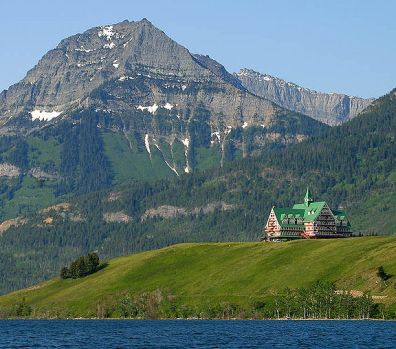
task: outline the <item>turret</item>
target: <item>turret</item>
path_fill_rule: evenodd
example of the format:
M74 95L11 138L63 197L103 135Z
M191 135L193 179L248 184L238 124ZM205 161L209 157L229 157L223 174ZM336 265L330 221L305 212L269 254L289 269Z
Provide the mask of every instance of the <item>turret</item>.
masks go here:
M307 188L307 189L304 200L304 204L308 207L310 203L314 202L313 201L312 195L308 187Z

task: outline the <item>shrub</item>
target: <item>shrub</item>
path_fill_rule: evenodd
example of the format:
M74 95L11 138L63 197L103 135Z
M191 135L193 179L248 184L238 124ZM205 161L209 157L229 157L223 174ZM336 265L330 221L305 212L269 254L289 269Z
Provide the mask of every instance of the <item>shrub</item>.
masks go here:
M385 282L386 281L390 278L390 275L386 273L383 266L379 266L381 267L378 267L377 272L377 276L381 278L381 280Z
M25 298L23 298L21 302L15 305L15 315L18 317L27 317L31 315L32 311L32 310L31 306L27 304Z

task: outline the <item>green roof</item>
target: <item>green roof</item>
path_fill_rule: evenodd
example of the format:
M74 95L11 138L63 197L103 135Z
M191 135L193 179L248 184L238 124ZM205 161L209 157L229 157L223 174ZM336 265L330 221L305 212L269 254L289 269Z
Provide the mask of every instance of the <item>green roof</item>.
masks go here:
M326 203L324 202L310 202L308 206L305 204L294 204L293 209L305 210L304 211L302 215L304 217L304 221L314 221L320 213Z
M337 220L341 221L342 220L347 221L347 226L351 226L346 214L345 211L339 210L332 210L333 214Z
M326 204L327 203L323 201L315 202L312 200L312 196L308 187L306 193L304 200L304 203L300 203L296 204L291 208L273 208L276 217L278 222L281 227L304 227L304 224L294 224L294 219L300 220L303 219L303 222L313 222L319 215ZM348 223L342 226L350 226L349 221L344 211L340 210L331 210L337 221L345 221ZM293 220L293 222L286 221L285 223L282 222L284 219Z
M281 227L302 227L305 225L303 224L296 224L292 223L292 224L282 222L283 220L288 218L295 219L303 217L304 213L304 210L291 208L273 208L276 217ZM298 216L300 217L295 217Z
M336 216L345 216L346 218L346 214L345 211L341 210L332 210L332 211L335 217Z

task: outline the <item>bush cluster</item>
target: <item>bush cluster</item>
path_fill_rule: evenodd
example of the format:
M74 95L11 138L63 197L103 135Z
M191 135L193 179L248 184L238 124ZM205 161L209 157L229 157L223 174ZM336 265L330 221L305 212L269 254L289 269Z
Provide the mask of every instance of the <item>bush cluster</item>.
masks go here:
M96 271L100 269L100 261L98 255L94 252L78 258L71 263L69 267L64 267L61 269L60 276L62 279L73 278L80 278L96 272Z

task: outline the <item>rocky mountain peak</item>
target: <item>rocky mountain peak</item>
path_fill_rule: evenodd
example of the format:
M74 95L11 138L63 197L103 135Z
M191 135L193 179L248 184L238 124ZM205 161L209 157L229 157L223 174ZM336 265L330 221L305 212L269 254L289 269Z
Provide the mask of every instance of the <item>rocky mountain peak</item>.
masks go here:
M201 151L212 153L211 161L222 164L227 160L255 153L268 144L286 144L300 141L324 128L322 124L303 115L294 113L249 92L236 77L231 74L219 63L208 56L192 54L144 18L137 22L124 21L117 24L96 27L62 40L57 47L47 53L22 81L12 86L0 95L0 134L19 134L23 136L34 130L45 132L49 122L53 127L55 135L58 121L70 122L76 129L88 119L104 132L116 133L127 141L129 152L142 154L152 164L156 153L160 155L162 164L166 164L166 170L176 175L194 170L198 165Z
M214 73L198 64L188 50L169 38L165 33L154 26L146 19L136 22L124 21L118 24L96 27L62 40L56 48L45 54L35 67L29 71L24 79L1 93L0 115L7 119L23 111L43 110L47 112L61 112L73 105L77 104L93 90L109 80L139 74L151 75L149 74L172 76L195 81L206 80L213 77Z

